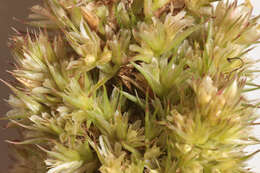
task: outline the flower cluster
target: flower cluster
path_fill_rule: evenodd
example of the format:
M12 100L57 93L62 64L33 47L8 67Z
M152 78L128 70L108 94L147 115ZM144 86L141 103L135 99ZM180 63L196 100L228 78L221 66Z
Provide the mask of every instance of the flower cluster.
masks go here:
M16 141L7 141L13 144L17 161L11 170L12 173L28 172L33 173L111 173L250 173L245 162L256 153L245 153L244 148L260 142L251 133L252 126L257 118L255 111L258 106L244 97L244 92L259 89L259 85L252 83L255 71L250 69L255 62L247 58L247 54L258 41L260 37L260 26L257 22L258 17L252 17L252 6L248 0L243 3L211 0L44 0L42 6L37 5L33 7L27 24L41 29L23 34L18 31L10 40L10 45L16 64L15 69L9 72L16 78L15 84L4 83L14 92L7 101L12 108L5 118L10 120L9 126L14 126L21 130L21 139ZM254 88L247 89L248 85Z

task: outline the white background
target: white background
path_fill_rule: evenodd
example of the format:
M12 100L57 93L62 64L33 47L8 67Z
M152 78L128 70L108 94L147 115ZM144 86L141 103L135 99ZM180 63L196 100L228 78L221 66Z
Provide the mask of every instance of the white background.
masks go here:
M256 155L255 156L255 157L248 162L249 167L253 168L252 170L256 173L260 173L260 153ZM259 15L260 15L260 0L251 0L252 5L254 6L254 10L253 12L254 16ZM260 44L258 44L257 46L259 46L249 53L249 57L255 59L260 59ZM260 91L256 91L249 94L248 93L250 99L259 99L260 101ZM254 127L254 133L257 138L260 139L260 125ZM260 149L260 145L256 145L258 146L249 147L247 151L252 152ZM260 84L260 76L258 76L254 82ZM239 2L244 2L244 0L239 0ZM260 67L260 64L257 64L258 67ZM260 114L260 111L257 112Z

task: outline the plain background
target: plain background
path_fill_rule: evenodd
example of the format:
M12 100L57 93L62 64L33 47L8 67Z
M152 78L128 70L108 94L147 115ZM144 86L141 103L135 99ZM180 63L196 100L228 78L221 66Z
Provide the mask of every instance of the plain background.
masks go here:
M0 67L1 65L0 72L0 78L5 79L3 80L10 81L11 76L6 73L6 70L11 68L12 59L7 46L8 37L13 33L10 27L14 27L20 29L25 30L23 25L13 20L13 16L19 19L26 19L29 12L29 8L34 4L40 1L38 0L0 0ZM9 167L11 162L8 156L8 152L7 145L3 140L10 139L14 139L16 135L13 130L8 130L8 131L4 129L5 122L0 121L0 173L6 173L7 168ZM8 106L3 99L7 99L10 92L8 88L2 84L0 84L0 116L4 116L7 110L9 109ZM260 172L260 154L259 154L249 161L249 167L252 167L255 172L258 173ZM250 0L254 6L254 14L259 16L260 12L260 0ZM260 59L260 46L250 53L250 57L256 59ZM250 99L255 99L260 98L260 92L250 93ZM260 126L256 126L254 131L256 136L260 139ZM260 148L260 144L259 146L250 147L247 151L254 151ZM260 78L255 80L260 84ZM243 0L238 1L243 2Z
M29 12L29 8L34 4L40 1L37 0L0 0L0 68L0 78L8 81L12 81L11 76L6 73L6 70L12 68L11 65L12 59L8 48L7 47L7 43L8 39L13 32L10 27L13 27L24 30L24 25L14 20L13 21L13 17L20 19L26 19ZM7 173L7 169L10 165L11 162L8 156L8 152L7 145L3 140L10 139L14 139L16 135L13 129L8 130L2 129L6 123L0 120L0 173ZM4 116L9 108L5 101L2 99L7 99L10 91L6 86L0 83L0 116Z

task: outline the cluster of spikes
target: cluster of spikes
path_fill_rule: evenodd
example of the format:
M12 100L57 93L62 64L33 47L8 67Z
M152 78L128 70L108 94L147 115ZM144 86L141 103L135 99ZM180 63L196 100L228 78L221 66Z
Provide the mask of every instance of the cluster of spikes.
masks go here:
M257 21L259 17L252 16L253 7L248 0L240 4L236 1L206 0L43 0L42 5L33 6L27 24L37 29L25 33L19 31L11 38L10 45L15 61L15 69L9 72L17 79L13 83L2 81L14 92L7 101L12 108L5 118L9 120L8 127L16 127L22 136L17 140L8 142L14 144L13 155L17 159L9 172L14 173L252 173L246 162L259 151L251 153L245 152L246 146L258 144L259 140L252 136L252 128L256 124L258 103L251 101L245 97L246 93L260 88L253 80L257 69L253 68L256 62L249 58L247 54L260 37L260 27Z

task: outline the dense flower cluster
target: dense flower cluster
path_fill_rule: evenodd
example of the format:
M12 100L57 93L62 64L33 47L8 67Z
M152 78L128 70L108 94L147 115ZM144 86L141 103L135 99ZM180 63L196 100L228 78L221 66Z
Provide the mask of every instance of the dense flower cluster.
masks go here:
M252 6L248 0L243 3L215 0L44 0L42 6L35 5L27 23L38 30L24 34L17 31L10 43L17 67L10 72L16 79L14 86L3 81L14 92L7 101L12 108L6 115L10 121L9 126L14 126L21 130L21 140L7 142L14 144L14 150L17 161L11 170L11 173L166 173L251 173L244 163L256 153L244 153L245 147L259 143L251 134L252 125L257 118L255 111L257 105L244 98L244 93L260 87L252 82L255 71L250 68L256 63L247 58L247 54L260 37L260 26L257 22L258 18L252 16Z

